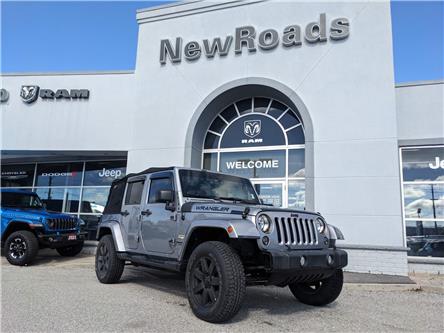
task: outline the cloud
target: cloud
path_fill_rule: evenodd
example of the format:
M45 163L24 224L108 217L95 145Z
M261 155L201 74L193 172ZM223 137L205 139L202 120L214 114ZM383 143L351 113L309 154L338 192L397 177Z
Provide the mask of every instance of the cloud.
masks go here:
M420 217L427 218L433 218L433 205L432 200L423 198L421 199L415 200L406 205L405 209L405 213L406 217L418 217L418 208L422 209L421 210ZM441 197L437 200L435 200L435 212L438 218L443 218L444 197Z
M417 186L406 186L404 189L404 197L407 198L420 198L425 196L426 194L426 192L419 187Z

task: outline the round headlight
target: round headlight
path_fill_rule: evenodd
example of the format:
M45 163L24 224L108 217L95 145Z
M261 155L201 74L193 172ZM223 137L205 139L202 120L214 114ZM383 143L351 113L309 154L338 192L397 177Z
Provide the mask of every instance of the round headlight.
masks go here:
M265 233L269 233L271 230L271 222L270 218L266 215L264 214L262 214L258 216L257 220L257 224L260 230Z
M324 233L324 232L326 228L326 223L322 218L318 217L315 222L316 227L319 232L320 233Z

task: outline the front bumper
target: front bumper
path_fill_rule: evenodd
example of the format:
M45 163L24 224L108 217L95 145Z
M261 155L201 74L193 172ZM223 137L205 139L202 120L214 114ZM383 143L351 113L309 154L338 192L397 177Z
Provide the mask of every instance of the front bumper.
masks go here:
M286 285L290 283L315 281L325 279L334 273L337 269L341 269L347 265L348 261L347 253L343 250L328 248L330 249L305 250L271 251L266 253L268 260L266 268L270 274L270 284L281 285Z
M37 236L40 244L45 247L54 248L64 247L66 246L78 244L83 242L86 238L87 232L72 232L74 233L54 234L40 234ZM76 240L69 239L69 236L76 235Z

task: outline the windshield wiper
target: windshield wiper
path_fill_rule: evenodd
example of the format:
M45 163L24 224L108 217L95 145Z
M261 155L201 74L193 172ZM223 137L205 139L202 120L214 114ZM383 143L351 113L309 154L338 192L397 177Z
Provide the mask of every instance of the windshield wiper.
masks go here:
M221 197L216 197L215 199L231 201L235 203L240 203L251 204L255 204L252 201L238 198Z
M192 196L185 196L192 199L204 199L211 200L223 203L225 201L230 201L236 203L254 204L258 204L258 202L254 201L247 200L238 198L224 197L219 197L201 196L196 195Z
M221 202L223 201L217 198L205 196L185 196L186 198L193 199L200 199L211 200L219 202Z

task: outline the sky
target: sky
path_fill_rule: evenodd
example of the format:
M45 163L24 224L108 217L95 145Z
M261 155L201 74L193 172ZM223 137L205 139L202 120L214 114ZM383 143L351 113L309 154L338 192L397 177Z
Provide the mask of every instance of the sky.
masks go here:
M395 82L405 82L423 80L435 80L444 78L444 1L391 1L392 29L394 60Z
M9 1L1 0L1 26L0 73L21 72L55 72L133 70L135 66L138 27L135 16L137 9L168 3L160 1L101 1L97 2L63 1L40 2L36 1ZM444 28L443 23L444 1L392 1L391 6L395 78L396 83L424 80L444 79Z

